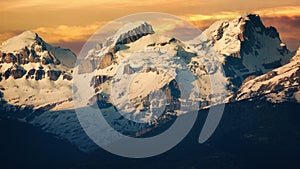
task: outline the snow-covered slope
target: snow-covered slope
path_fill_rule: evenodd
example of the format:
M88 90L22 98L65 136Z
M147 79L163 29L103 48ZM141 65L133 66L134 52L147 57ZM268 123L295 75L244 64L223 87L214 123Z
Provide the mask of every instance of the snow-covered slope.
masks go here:
M295 56L291 62L279 68L273 70L265 74L244 82L244 83L239 90L236 97L237 101L245 99L257 98L261 98L265 99L274 103L288 101L293 101L300 102L300 57Z
M22 49L26 46L30 46L35 42L37 41L37 37L35 33L31 31L26 31L22 33L21 34L11 38L2 43L0 50L4 52L12 52L17 51Z

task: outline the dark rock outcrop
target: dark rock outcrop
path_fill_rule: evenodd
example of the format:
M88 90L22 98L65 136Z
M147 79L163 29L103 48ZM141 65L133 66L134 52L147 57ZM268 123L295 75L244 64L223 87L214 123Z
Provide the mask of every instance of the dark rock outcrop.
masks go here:
M12 66L6 70L5 70L3 74L1 73L0 72L1 76L3 76L4 76L5 79L8 79L11 75L14 79L18 79L21 78L25 75L27 71L22 67L16 64L15 64ZM1 78L2 81L2 77Z
M63 76L63 81L65 79L70 81L74 78L69 74L64 73Z
M90 86L94 86L94 88L95 88L104 83L108 80L110 80L113 78L109 76L104 75L102 76L97 75L99 76L94 76L91 81Z
M27 74L26 77L26 79L30 78L33 79L35 74L36 69L35 71L35 69L30 69Z
M48 70L47 72L47 76L48 76L50 80L54 81L58 80L58 79L60 76L62 72L59 70Z
M120 36L117 41L116 44L116 45L123 44L127 44L135 41L139 39L144 36L155 33L151 25L145 22L139 26L121 35Z
M43 67L41 67L36 71L35 76L35 80L43 80L41 79L45 78L45 70L44 72Z
M10 68L11 70L11 76L15 78L14 79L22 78L26 73L26 70L24 69L20 66L16 64L15 64Z

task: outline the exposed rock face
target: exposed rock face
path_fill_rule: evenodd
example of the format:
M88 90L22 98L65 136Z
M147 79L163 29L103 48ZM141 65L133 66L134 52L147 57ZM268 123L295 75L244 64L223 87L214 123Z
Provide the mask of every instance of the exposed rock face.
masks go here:
M134 71L132 67L128 64L124 66L124 71L122 71L126 74L130 74L129 75L134 73Z
M116 43L116 45L123 44L125 44L136 41L137 40L144 36L155 33L151 25L146 22L145 22L140 25L141 26L136 27L133 29L123 33L123 34L120 35Z
M26 70L21 67L21 66L14 64L11 68L11 74L14 79L22 78L26 73Z
M261 35L265 35L265 36L273 38L273 39L278 38L279 38L279 34L275 28L271 26L272 27L265 27L262 22L259 16L257 15L248 15L247 18L240 18L240 22L244 22L246 24L241 25L240 30L241 28L241 32L239 35L239 39L242 43L241 44L241 55L253 53L253 52L255 49L255 47L259 49L261 46L262 48L261 44L257 44L257 37L253 33L255 32ZM285 47L285 51L283 52L289 53L289 52Z
M46 48L47 44L36 34L32 32L24 32L23 34L19 35L19 39L15 39L13 38L5 42L4 42L3 46L1 46L0 50L4 50L0 53L1 54L0 61L2 63L16 63L20 65L24 65L30 63L36 63L41 61L43 65L52 64L59 64L59 62L57 58L52 54L53 53ZM15 49L11 47L15 43L21 43L23 42L18 42L16 41L21 41L24 40L25 46L20 48L21 49L15 48Z
M7 69L4 73L3 75L5 79L8 79L11 73L10 69Z
M78 69L78 73L81 74L86 73L90 73L98 67L100 62L100 58L90 58L92 59L88 59L82 60L82 61L79 65Z
M250 76L246 78L245 79L242 83L243 86L246 82L247 82L257 77L258 76L253 75L251 76Z
M46 70L45 72L44 67L40 66L37 70L33 68L28 71L26 71L22 66L15 64L12 66L3 72L5 73L0 73L1 77L1 81L2 80L2 76L6 79L8 79L10 76L16 79L22 78L25 74L26 75L25 77L26 79L30 79L41 80L45 78ZM59 79L59 78L62 74L62 71L58 70L48 70L47 72L47 76L51 81L55 81ZM72 76L66 73L63 74L63 79L70 80L72 80Z
M7 79L11 76L15 79L17 79L21 78L26 74L26 70L24 69L20 66L16 64L14 64L14 65L7 69L4 73L3 75L1 72L1 76L4 76L5 79Z
M47 75L50 79L50 80L54 81L58 80L58 79L60 76L62 72L59 70L49 70L47 71Z
M37 63L41 61L43 65L53 64L57 65L60 64L60 61L52 54L47 51L38 51L32 50L34 49L29 50L27 48L23 48L25 49L22 49L13 53L2 53L0 58L0 62L3 63L16 63L20 65L24 65L30 63ZM32 48L36 48L36 44L33 44ZM28 50L29 51L27 53L26 50Z
M95 48L90 51L88 56L79 67L79 71L80 73L84 73L91 72L96 69L102 69L106 68L111 65L115 62L116 57L115 53L121 50L123 50L129 48L125 45L134 42L143 37L154 33L154 31L151 25L146 22L138 22L136 23L131 23L127 25L123 25L125 26L119 30L116 34L110 37L108 37L104 43L98 43L95 47Z
M70 81L74 78L69 74L64 73L63 76L63 81L65 79Z
M89 100L89 104L91 105L95 105L95 104L99 106L101 108L106 108L114 106L110 103L109 102L107 97L101 94L97 94L95 95L91 98Z
M108 80L110 80L113 78L108 76L102 75L104 76L94 76L91 81L90 86L94 86L94 88L99 86L100 85L104 83Z
M114 58L114 54L110 52L106 54L105 54L101 60L99 64L99 69L101 69L105 68L109 66L113 63Z
M44 72L43 67L40 67L36 72L35 76L35 80L43 80L41 79L45 78L45 70Z
M34 78L35 72L37 70L33 69L30 69L28 72L27 76L26 74L26 79L30 79L28 78L33 79Z
M15 63L16 62L16 58L12 53L8 53L6 54L5 52L4 56L5 54L4 63Z

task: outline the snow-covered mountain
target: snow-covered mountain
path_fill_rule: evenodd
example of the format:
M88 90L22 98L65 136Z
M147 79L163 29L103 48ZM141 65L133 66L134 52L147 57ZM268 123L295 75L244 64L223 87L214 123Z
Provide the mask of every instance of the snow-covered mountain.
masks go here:
M180 114L185 113L179 110L180 104L184 103L188 106L194 101L201 102L201 107L207 106L209 102L216 98L212 95L210 77L218 77L221 79L214 84L219 91L214 91L216 95L220 95L219 100L224 99L221 95L224 95L226 78L223 74L220 63L218 60L218 53L213 53L212 49L209 51L212 56L201 55L203 51L192 48L184 42L178 40L174 37L169 37L155 33L155 29L148 22L136 22L128 24L123 27L114 35L110 37L102 44L97 45L94 49L90 50L84 61L79 65L79 76L86 77L86 79L80 79L79 82L91 81L91 85L95 91L94 95L87 104L92 104L97 101L105 102L104 105L111 104L124 113L125 121L129 118L139 122L153 122L159 115L156 111L164 110L164 113L175 114ZM186 100L182 99L183 93L180 87L189 84L188 95ZM89 80L85 73L93 72L93 77ZM121 118L117 115L111 122ZM179 83L178 79L182 78L186 78ZM123 131L124 125L120 125ZM124 122L127 128L128 123ZM167 104L163 103L167 99ZM118 33L123 31L123 34Z
M262 21L258 15L250 14L249 15L238 17L232 20L221 20L216 22L203 32L208 38L207 45L210 45L223 57L224 69L226 76L230 77L231 84L228 86L234 90L238 89L244 79L252 75L261 75L268 72L273 69L288 63L295 52L290 52L285 44L281 40L277 31L274 27L265 27L262 22ZM196 38L195 44L199 43Z
M292 59L293 55L282 42L276 29L272 27L265 27L258 15L247 15L231 20L218 21L193 40L186 42L181 41L173 37L168 37L157 33L150 23L144 21L126 24L102 43L97 44L94 49L91 49L78 67L75 67L76 56L69 50L51 46L45 42L35 33L27 31L4 42L0 47L0 103L1 116L12 117L39 127L48 132L68 140L84 151L93 151L98 147L85 135L75 113L72 86L75 80L74 92L75 96L82 91L78 91L76 80L92 88L91 93L84 93L89 98L79 104L84 107L97 104L101 109L103 114L114 128L129 135L138 135L149 128L156 127L175 116L183 114L194 107L200 109L220 102L237 101L258 96L268 97L272 101L277 102L279 98L286 100L299 100L299 59L300 49ZM78 68L78 74L72 74Z
M84 142L93 146L92 142L84 134L78 122L74 110L72 90L73 70L76 60L75 54L70 50L52 46L43 41L35 32L27 31L6 41L0 46L0 107L1 117L16 119L23 122L28 123L40 128L46 132L51 133L61 138L68 140L83 150L79 142Z
M92 91L96 91L88 95L88 99L79 99L87 102L81 101L82 106L98 103L99 107L109 123L118 131L133 134L137 133L147 127L157 124L176 113L185 113L179 110L180 104L179 99L181 95L179 89L179 85L175 80L180 72L183 73L189 71L188 64L190 63L190 59L196 55L193 50L188 49L188 46L172 37L168 37L155 33L155 29L148 22L138 22L126 24L112 36L107 38L103 44L98 44L95 48L90 50L88 54L79 66L79 73L76 77L78 82L91 82ZM186 78L186 83L192 83L194 79ZM86 94L86 90L78 91L79 94ZM163 115L163 120L159 117ZM115 109L119 110L118 114ZM91 73L91 76L86 75ZM75 86L80 84L75 83ZM85 89L86 86L81 87Z
M69 50L51 46L43 41L35 32L27 31L2 43L0 47L0 80L4 95L4 99L9 103L7 104L22 106L33 106L35 109L52 103L58 103L67 102L72 98L71 91L72 69L75 65L76 57L74 53Z

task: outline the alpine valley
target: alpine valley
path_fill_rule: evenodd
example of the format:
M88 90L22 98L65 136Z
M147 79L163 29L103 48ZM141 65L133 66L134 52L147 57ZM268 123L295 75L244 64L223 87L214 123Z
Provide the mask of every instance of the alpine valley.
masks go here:
M254 13L231 20L221 20L214 23L194 39L186 41L156 33L156 29L147 20L126 24L102 43L97 44L80 62L76 64L77 57L71 50L55 47L47 43L37 34L31 31L26 31L3 42L0 48L0 123L1 137L0 168L112 168L163 168L182 169L203 168L207 169L226 168L299 168L297 157L300 157L300 103L300 50L291 52L281 40L276 28L265 26L259 16ZM173 149L159 156L143 159L129 159L113 155L99 148L86 134L75 113L75 106L95 106L100 108L107 121L115 130L132 137L149 137L161 133L171 125L175 119L188 113L184 107L196 107L198 114L195 124L190 133ZM197 143L199 135L210 109L221 104L225 104L223 116L217 129L208 141L202 144ZM76 80L90 87L92 92L78 105L74 106L79 89ZM188 86L189 93L184 92L181 86ZM122 109L122 113L115 112Z

